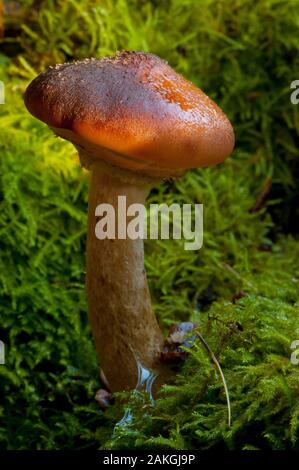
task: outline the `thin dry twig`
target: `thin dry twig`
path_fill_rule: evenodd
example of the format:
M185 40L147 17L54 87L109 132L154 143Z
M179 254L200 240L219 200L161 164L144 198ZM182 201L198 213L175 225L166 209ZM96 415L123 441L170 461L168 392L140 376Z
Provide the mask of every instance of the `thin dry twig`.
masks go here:
M215 365L220 374L224 388L227 402L228 414L228 427L232 426L231 425L231 408L229 394L225 378L220 365L217 359L212 350L204 338L199 331L196 331L196 334L203 344L210 355Z

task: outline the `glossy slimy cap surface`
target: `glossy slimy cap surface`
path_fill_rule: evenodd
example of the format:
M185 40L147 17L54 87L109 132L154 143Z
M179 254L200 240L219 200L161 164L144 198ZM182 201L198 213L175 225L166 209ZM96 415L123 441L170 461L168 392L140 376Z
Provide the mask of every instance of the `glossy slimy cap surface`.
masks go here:
M114 56L101 59L89 59L77 62L50 67L30 83L25 94L25 103L28 109L33 115L53 128L55 133L73 142L79 149L83 149L90 157L91 162L101 159L115 166L154 176L173 176L191 168L214 165L223 161L232 152L235 142L233 129L228 119L216 104L201 90L176 72L163 60L153 54L132 51L118 53Z

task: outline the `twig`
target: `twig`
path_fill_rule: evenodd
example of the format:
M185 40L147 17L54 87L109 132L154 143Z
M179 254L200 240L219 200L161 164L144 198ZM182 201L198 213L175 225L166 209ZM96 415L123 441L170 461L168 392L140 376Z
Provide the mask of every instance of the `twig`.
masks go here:
M208 344L199 331L196 331L196 334L199 338L203 344L210 355L220 374L224 388L227 402L228 414L228 427L232 426L231 425L231 408L229 394L225 378L220 365L217 359L212 350Z

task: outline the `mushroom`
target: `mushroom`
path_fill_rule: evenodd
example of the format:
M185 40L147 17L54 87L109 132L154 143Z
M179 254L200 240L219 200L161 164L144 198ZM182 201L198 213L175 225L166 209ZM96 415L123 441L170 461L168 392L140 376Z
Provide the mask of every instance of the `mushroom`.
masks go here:
M107 202L117 209L118 196L126 196L128 205L136 203L144 204L151 187L163 180L179 176L189 169L213 165L223 161L231 152L234 146L234 134L232 126L226 116L212 100L193 84L178 74L163 60L151 53L126 51L99 60L89 59L50 67L31 82L25 93L25 103L30 113L47 124L59 136L73 143L78 151L82 166L91 171L89 195L86 280L90 323L101 366L107 379L111 392L134 388L137 380L137 369L136 360L149 369L160 369L159 359L163 346L163 337L152 309L144 264L143 240L118 237L99 240L95 233L97 205Z

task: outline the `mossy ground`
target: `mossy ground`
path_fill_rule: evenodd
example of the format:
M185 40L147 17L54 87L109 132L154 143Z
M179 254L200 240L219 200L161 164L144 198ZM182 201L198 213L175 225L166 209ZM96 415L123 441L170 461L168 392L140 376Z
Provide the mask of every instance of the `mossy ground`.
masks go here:
M0 339L7 344L6 365L0 367L0 447L8 449L157 448L172 449L269 449L298 448L299 410L299 369L290 362L291 342L299 338L298 143L299 125L298 108L290 103L290 83L299 76L299 12L297 1L263 0L255 3L244 0L169 0L163 1L111 0L45 0L38 2L27 0L8 10L6 34L1 42L0 78L6 85L6 103L0 106L0 248ZM134 417L132 425L113 432L114 425L123 414L122 400L104 414L93 397L99 385L97 361L87 321L84 285L84 269L88 175L80 170L73 147L52 135L48 129L29 115L23 105L22 94L29 80L48 65L89 56L101 57L121 49L149 50L168 60L173 67L202 88L219 103L234 124L237 140L236 150L229 160L216 168L193 171L174 183L165 183L151 193L150 201L204 203L204 247L198 251L185 251L179 241L146 241L146 264L155 309L165 333L171 324L190 319L198 321L201 331L220 361L227 381L232 405L232 427L228 429L226 403L221 381L201 343L197 343L173 385L164 386L154 407L142 396L128 397ZM260 208L255 204L265 188L271 188ZM238 299L241 290L247 295Z

